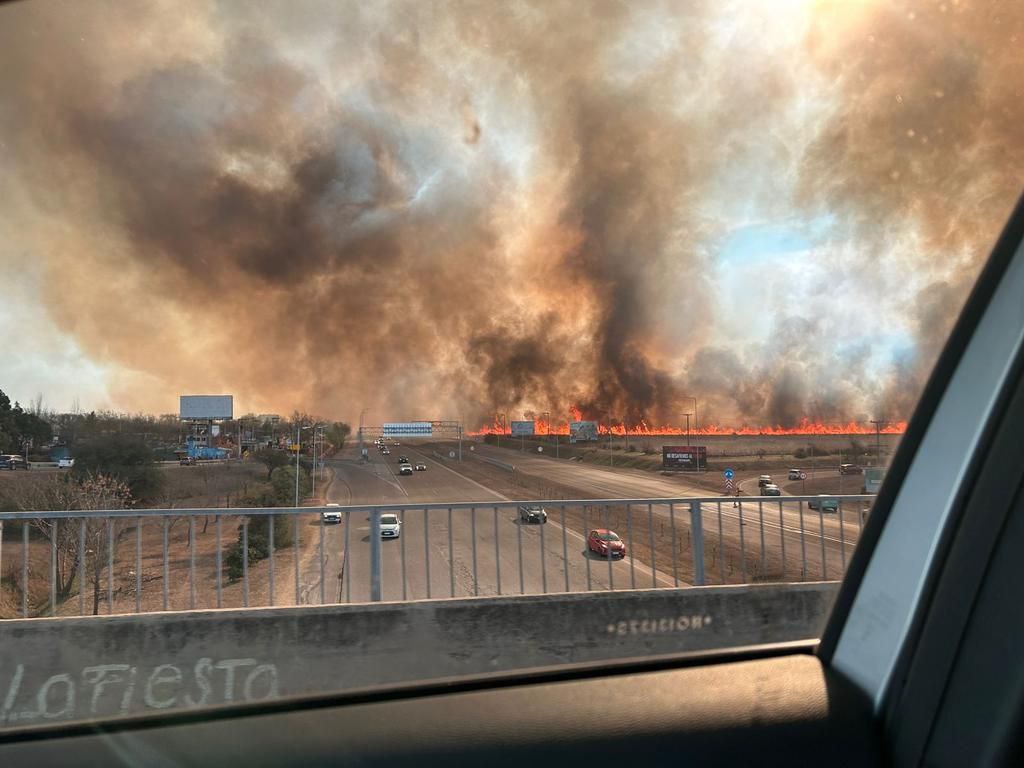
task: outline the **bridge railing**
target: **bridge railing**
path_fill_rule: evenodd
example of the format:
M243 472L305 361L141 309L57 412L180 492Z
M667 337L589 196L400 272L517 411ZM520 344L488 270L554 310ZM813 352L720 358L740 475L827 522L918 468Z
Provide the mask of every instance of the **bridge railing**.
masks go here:
M836 580L842 577L874 497L862 495L830 496L724 497L547 500L284 508L61 510L0 513L0 618L15 618L366 602L734 584Z

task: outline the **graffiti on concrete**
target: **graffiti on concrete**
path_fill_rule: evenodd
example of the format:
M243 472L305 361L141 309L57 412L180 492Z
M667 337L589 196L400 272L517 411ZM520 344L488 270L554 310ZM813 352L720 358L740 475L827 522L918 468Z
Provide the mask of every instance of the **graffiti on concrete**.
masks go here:
M38 684L28 684L31 670L20 662L5 676L0 670L0 691L5 692L0 704L0 721L3 725L100 717L174 708L190 708L237 702L255 702L277 698L279 694L278 668L275 664L261 662L254 658L232 658L217 660L205 656L192 664L162 663L151 665L134 665L126 663L99 664L51 675Z

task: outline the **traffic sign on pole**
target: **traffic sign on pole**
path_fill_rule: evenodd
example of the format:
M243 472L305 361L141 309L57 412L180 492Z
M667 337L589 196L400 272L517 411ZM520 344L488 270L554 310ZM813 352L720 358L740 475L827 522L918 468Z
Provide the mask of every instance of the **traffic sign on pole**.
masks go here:
M734 471L730 468L726 468L723 473L726 480L731 481L734 477Z

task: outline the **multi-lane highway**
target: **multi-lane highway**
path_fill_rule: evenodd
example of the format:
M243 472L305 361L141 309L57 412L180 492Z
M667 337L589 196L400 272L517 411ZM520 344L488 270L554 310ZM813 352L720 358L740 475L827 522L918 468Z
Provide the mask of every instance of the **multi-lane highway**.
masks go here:
M789 578L840 578L859 535L863 522L861 505L844 504L841 515L822 512L794 502L780 504L779 497L764 497L763 501L745 502L735 507L732 500L723 498L723 503L702 504L702 520L706 546L705 558L709 581L717 581L716 575L734 580L756 574L779 580L785 572ZM582 498L705 497L715 494L686 482L684 475L664 476L642 470L600 466L476 444L473 453L511 463L521 472L582 491ZM756 481L747 481L742 488L744 495L757 495ZM654 513L664 518L670 513L664 507L655 506ZM729 554L734 556L730 576ZM740 550L748 554L746 558L737 557Z
M459 502L479 502L471 509L425 508L405 511L401 537L382 541L382 595L385 600L437 598L468 595L531 594L592 589L629 588L636 579L647 585L673 586L674 580L628 557L612 562L587 553L583 534L571 526L562 526L559 508L549 509L549 521L546 525L519 523L515 506L494 506L508 499L411 445L400 445L388 457L371 448L368 462L360 463L353 454L331 462L336 476L328 491L327 501L348 505L429 504L440 505ZM353 513L348 522L324 526L325 593L328 600L365 602L370 596L370 521L367 513ZM404 476L398 474L398 456L425 463L429 469ZM308 602L317 601L320 576L315 568L303 580Z
M331 461L335 477L325 500L344 505L425 505L403 513L402 536L382 541L382 597L387 600L630 588L636 586L671 586L691 579L691 562L677 570L670 558L660 555L652 572L646 532L639 557L610 562L586 551L584 528L605 525L597 511L585 525L571 510L567 519L561 505L549 505L547 525L519 523L516 507L471 469L478 461L465 452L467 464L438 461L429 448L404 443L386 456L371 447L368 460L360 463L354 449ZM736 505L732 499L702 503L700 510L705 546L705 567L707 583L771 580L840 578L860 533L861 508L846 506L842 517L771 497ZM515 464L517 471L582 491L579 497L601 499L706 497L710 494L678 477L667 477L639 470L606 467L508 451L477 444L473 453ZM327 601L364 602L370 595L370 521L368 512L357 512L339 524L323 525L324 594ZM642 523L649 516L646 531L657 531L656 552L678 550L681 558L690 558L691 509L654 504L651 509L631 510ZM303 602L319 602L320 574L315 559L302 578ZM398 458L403 455L429 469L404 476L398 474ZM320 520L310 520L309 532L319 544ZM477 502L469 509L449 509L446 504ZM661 539L674 529L680 545Z

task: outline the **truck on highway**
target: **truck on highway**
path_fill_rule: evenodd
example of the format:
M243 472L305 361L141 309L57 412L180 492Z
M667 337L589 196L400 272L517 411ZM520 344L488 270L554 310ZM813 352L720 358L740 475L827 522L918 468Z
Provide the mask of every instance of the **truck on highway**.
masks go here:
M863 478L862 493L867 494L877 494L884 475L884 468L880 467L868 467L863 470Z

